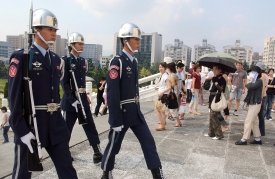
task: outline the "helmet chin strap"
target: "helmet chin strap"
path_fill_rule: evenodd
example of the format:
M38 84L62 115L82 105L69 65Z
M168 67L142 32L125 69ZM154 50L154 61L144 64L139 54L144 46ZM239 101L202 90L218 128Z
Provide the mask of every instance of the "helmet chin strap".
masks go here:
M37 34L40 38L46 45L50 46L54 44L54 41L46 41L42 36L39 31L38 32L35 28L34 30L38 33Z
M126 44L132 53L138 52L138 50L132 50L132 49L127 40L125 40Z
M79 54L83 52L81 51L76 50L76 48L72 45L70 46Z

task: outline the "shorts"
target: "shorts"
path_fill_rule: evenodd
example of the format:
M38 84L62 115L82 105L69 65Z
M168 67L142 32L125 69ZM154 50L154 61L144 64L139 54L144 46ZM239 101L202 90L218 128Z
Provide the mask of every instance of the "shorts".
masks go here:
M241 99L242 95L242 89L241 88L237 88L233 91L235 92L230 92L230 96L231 100L232 98L235 99Z
M168 114L170 113L172 117L178 117L178 109L168 109L167 107L166 114L166 115L170 115Z
M186 113L186 106L180 106L179 110L179 114L184 113Z
M160 100L157 100L155 103L155 110L161 112L165 112L166 110L166 106L163 102L162 104Z

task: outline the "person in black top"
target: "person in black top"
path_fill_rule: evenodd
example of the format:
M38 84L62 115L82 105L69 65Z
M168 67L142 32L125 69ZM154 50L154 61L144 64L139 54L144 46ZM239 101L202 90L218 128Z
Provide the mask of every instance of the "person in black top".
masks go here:
M216 101L214 102L218 102L220 99L221 94L222 92L224 93L226 85L226 82L223 76L222 77L222 72L221 67L217 66L213 66L213 72L215 76L212 78L212 82L213 84L210 90L209 102L210 114L210 119L209 130L208 134L205 134L205 136L214 137L211 139L215 140L224 138L223 133L221 129L221 125L219 121L218 116L220 112L216 112L211 109L211 104L214 99L215 95L216 97Z
M274 100L275 90L275 78L273 76L274 72L274 68L273 70L272 68L268 70L268 74L269 80L267 87L266 94L267 92L267 98L266 103L267 101L266 109L263 110L264 116L267 120L272 120L271 114L272 104Z
M107 107L105 110L103 114L100 113L99 110L102 103L105 104L103 96L104 88L106 83L106 79L105 77L101 77L101 79L97 86L97 103L94 114L97 118L98 114L102 115L107 114L106 113L107 111Z

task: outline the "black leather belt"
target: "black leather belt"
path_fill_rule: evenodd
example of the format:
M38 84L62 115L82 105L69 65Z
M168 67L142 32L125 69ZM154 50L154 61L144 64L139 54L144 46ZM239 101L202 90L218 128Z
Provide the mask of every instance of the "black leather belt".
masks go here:
M135 96L134 98L130 99L128 99L120 101L120 105L130 103L139 103L139 96Z

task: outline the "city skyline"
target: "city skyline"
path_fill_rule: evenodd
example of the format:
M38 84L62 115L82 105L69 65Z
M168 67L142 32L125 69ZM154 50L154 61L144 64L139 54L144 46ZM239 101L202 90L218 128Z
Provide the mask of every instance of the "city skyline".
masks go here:
M275 25L272 21L274 16L273 9L275 2L268 0L260 3L255 0L233 1L225 1L218 3L212 0L207 1L175 0L145 1L145 0L129 2L125 0L112 0L92 1L84 0L54 1L50 0L46 1L33 0L34 10L40 8L44 8L53 12L57 17L60 30L56 33L66 38L67 28L70 33L77 31L84 35L85 43L92 44L101 44L103 47L103 55L109 55L113 53L113 36L119 29L122 24L126 22L132 22L138 25L143 33L151 33L156 32L163 35L162 45L162 49L174 39L181 39L183 43L193 48L200 43L202 39L206 39L215 46L217 51L222 52L224 46L232 44L237 40L241 40L243 45L252 46L255 52L263 53L264 47L264 39L275 36ZM5 28L0 28L0 41L5 41L7 35L18 35L23 33L28 30L28 13L30 6L30 0L18 0L12 1L2 0L0 3L0 7L6 7L1 10L0 15L2 15L1 24L5 24ZM263 8L265 11L258 11Z

